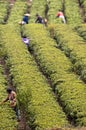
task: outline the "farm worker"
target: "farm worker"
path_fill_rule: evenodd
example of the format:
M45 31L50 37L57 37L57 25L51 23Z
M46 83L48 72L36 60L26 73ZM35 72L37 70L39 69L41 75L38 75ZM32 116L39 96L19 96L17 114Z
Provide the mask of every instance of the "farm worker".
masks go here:
M7 90L6 90L8 94L5 100L3 100L1 104L2 104L8 101L9 99L10 103L10 106L15 112L18 120L18 110L17 105L16 92L11 89L12 88L7 88Z
M22 41L26 44L27 48L29 45L30 39L29 39L25 36L23 36Z
M26 13L25 15L24 13L24 16L21 22L18 23L22 25L24 24L28 24L29 19L30 15L31 14Z
M36 14L36 19L35 23L39 23L44 24L44 20L43 19L39 14Z
M67 23L66 22L63 12L59 10L59 11L56 16L57 17L61 18L63 22L63 23Z

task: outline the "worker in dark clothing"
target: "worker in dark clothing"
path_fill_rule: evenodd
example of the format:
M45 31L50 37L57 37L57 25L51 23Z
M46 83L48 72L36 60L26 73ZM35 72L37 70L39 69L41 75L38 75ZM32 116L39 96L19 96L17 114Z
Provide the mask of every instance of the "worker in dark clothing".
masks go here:
M44 23L44 21L42 17L38 14L36 14L36 19L35 23L45 24Z

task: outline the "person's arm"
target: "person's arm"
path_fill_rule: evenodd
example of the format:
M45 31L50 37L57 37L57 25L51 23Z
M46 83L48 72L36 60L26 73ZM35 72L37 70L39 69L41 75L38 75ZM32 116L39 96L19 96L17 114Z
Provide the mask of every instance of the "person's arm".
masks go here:
M3 101L3 102L7 102L9 100L9 96L6 96L8 97L4 100Z
M0 104L3 104L9 100L9 99L8 95L7 98L3 100Z

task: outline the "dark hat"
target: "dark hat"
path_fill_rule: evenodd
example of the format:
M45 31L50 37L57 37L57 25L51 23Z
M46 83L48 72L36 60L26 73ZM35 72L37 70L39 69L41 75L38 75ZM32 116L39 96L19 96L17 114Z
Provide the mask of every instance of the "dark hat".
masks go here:
M7 93L11 93L12 89L11 88L7 88L6 92L7 90Z

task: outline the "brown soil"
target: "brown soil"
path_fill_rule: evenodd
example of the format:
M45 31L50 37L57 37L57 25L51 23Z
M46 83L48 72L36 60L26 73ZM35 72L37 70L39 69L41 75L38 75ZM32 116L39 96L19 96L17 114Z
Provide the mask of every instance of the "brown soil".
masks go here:
M23 111L21 111L21 118L18 125L18 130L31 130L27 124L26 125L25 113L24 115Z

